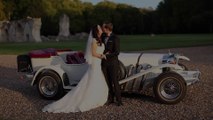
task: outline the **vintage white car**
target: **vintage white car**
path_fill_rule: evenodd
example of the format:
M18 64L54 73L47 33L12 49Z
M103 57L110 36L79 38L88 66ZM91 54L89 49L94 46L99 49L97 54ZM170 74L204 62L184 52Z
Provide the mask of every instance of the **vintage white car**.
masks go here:
M153 88L154 94L158 101L162 103L171 104L177 103L181 101L186 95L187 85L194 83L200 79L200 72L197 70L193 71L189 71L187 67L179 62L181 60L185 60L189 61L189 58L177 54L167 53L163 54L155 53L120 53L119 56L120 63L119 66L119 72L118 77L119 83L123 92L135 93L139 93L144 90L151 87ZM77 85L88 68L88 64L84 58L84 53L79 51L65 50L59 50L52 48L37 50L31 51L27 54L17 56L18 72L22 73L28 77L32 79L31 86L37 85L37 89L41 96L47 99L57 99L63 96L66 91L71 90Z

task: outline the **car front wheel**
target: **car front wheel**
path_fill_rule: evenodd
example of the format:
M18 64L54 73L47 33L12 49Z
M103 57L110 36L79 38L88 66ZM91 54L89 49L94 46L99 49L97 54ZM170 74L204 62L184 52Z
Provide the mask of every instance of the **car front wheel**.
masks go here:
M154 83L153 89L156 99L162 103L169 104L174 104L179 102L185 97L187 88L184 79L179 74L172 72L165 72L167 73L163 73L160 75L159 76Z

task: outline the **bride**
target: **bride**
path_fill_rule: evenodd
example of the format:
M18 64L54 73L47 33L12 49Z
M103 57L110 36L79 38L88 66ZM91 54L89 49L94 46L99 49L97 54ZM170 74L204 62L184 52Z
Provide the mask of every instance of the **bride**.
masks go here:
M102 31L100 26L99 25L95 25L92 29L89 36L86 50L85 57L89 65L89 68L76 87L70 91L62 98L61 99L46 106L41 110L44 112L49 112L58 113L63 112L61 113L78 112L82 112L87 111L91 109L96 108L100 106L103 106L107 100L108 96L108 87L101 69L101 59L105 59L105 56L102 54L104 49L104 44L103 46L100 36L101 38Z

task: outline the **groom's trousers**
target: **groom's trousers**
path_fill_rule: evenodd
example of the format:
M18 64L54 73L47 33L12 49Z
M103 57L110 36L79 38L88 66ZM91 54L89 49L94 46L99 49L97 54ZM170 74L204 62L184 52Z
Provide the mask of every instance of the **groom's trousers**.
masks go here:
M106 82L108 85L109 89L108 102L113 102L114 100L114 96L115 96L118 103L121 103L121 92L119 83L118 79L117 75L118 76L119 61L114 59L115 60L105 61L107 60L102 60L102 70L106 80Z

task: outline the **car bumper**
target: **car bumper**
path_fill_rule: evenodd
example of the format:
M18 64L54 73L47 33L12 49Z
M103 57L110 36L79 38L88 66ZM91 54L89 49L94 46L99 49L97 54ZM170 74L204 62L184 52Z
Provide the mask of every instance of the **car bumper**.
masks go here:
M194 71L175 71L182 76L186 82L187 85L190 85L195 83L199 81L200 80L201 72L198 70Z

